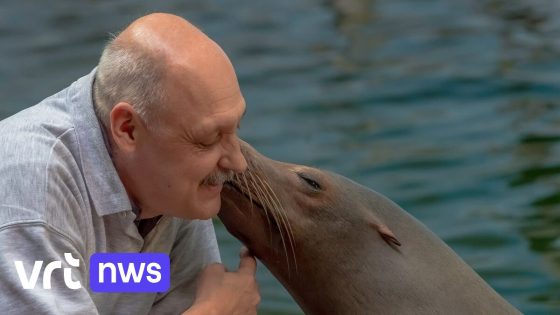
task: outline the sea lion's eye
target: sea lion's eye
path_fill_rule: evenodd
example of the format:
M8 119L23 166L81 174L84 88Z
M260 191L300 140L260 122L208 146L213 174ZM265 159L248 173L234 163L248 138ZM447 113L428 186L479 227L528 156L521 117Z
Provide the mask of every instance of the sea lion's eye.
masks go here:
M320 190L322 189L320 185L314 180L303 174L298 172L297 175L303 180L310 186L314 189L316 190Z

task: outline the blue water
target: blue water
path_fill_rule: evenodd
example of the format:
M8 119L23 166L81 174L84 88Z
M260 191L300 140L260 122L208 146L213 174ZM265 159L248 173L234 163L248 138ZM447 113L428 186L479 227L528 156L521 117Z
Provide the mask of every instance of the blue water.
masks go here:
M435 231L509 301L527 314L560 314L560 18L560 5L557 1L357 0L165 1L41 1L29 1L0 1L0 117L5 117L61 89L94 67L105 40L136 17L152 11L169 11L191 19L222 46L235 65L249 110L242 124L241 135L263 153L277 159L334 170L387 195ZM301 314L299 308L261 264L258 275L263 298L259 314ZM231 238L220 223L216 222L223 258L232 269L236 266L239 243Z

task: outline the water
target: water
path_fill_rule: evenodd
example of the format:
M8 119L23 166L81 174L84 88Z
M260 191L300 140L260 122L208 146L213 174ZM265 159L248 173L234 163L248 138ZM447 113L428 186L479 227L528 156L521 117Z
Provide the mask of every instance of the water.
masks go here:
M560 312L560 34L559 5L557 1L377 0L191 1L171 1L156 4L152 1L0 1L0 117L5 117L61 89L93 68L109 32L116 32L134 18L153 11L168 11L187 17L220 43L235 65L249 110L242 124L241 135L263 153L274 158L334 170L387 195L429 226L486 279L497 291L526 314L551 314ZM258 275L263 298L259 314L301 314L299 308L261 264ZM236 266L239 243L231 238L220 223L216 222L223 258L232 269Z

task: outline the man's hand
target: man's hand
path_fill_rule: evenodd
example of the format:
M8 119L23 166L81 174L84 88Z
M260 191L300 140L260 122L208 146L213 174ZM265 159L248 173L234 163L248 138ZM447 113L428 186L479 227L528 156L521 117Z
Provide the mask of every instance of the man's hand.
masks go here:
M238 270L235 272L228 272L223 264L212 264L206 267L200 274L196 297L193 306L182 315L196 314L229 315L248 315L257 314L257 306L260 301L260 296L255 276L256 270L256 261L254 257L250 255L247 248L243 247L240 254L240 261Z

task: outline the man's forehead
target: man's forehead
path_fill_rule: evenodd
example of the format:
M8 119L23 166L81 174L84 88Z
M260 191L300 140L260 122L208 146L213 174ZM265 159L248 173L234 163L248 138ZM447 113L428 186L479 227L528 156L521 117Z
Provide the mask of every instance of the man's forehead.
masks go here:
M241 118L245 109L245 103L233 67L223 52L214 43L205 57L179 58L169 60L169 70L167 78L169 102L176 114L181 116L182 125L187 128L199 126L212 127L221 127L236 126Z
M169 71L166 81L169 88L168 94L171 102L178 102L183 103L188 101L189 104L201 105L205 107L209 107L224 100L222 99L239 97L240 89L235 73L226 69L220 69L221 71L210 69L205 73L191 69L184 70L185 66L179 66L175 67L170 67L174 70Z
M229 106L211 106L214 104L208 104L199 112L184 112L180 120L181 128L194 135L203 135L207 133L216 132L223 129L229 129L236 128L246 112L246 107L244 99L240 98L234 103L229 103ZM190 109L195 111L198 109Z
M242 97L237 103L224 111L217 111L210 115L208 120L204 121L209 124L215 124L219 126L224 127L236 126L243 117L246 111L246 107L245 102Z

